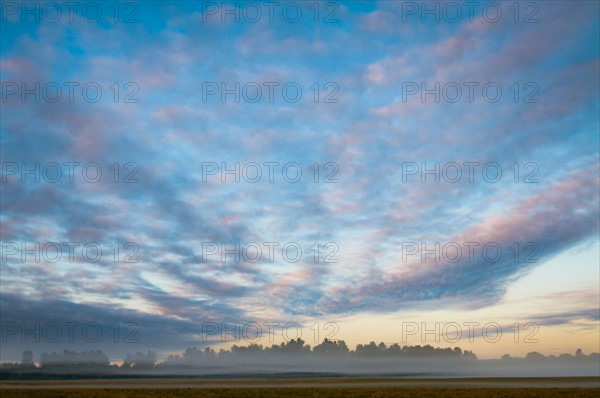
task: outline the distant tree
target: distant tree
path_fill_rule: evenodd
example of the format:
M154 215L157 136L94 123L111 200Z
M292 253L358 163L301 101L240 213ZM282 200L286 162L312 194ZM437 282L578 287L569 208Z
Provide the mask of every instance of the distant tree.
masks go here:
M577 357L581 357L583 356L583 352L581 348L578 348L576 351L575 356Z
M473 351L465 350L463 353L463 358L470 360L477 360L477 357Z
M573 357L573 355L568 353L564 353L559 355L559 359L572 359Z
M254 355L259 354L263 352L263 346L255 343L252 343L248 346L241 346L233 345L231 349L232 354L239 355Z
M389 346L387 350L388 355L394 356L399 355L402 353L402 349L398 343L395 343Z
M526 356L525 358L529 360L542 360L545 358L544 355L538 352L529 352Z
M155 365L157 357L155 351L149 351L145 354L141 352L138 352L134 355L128 353L123 363L122 367L129 368L151 368Z
M21 364L24 366L33 366L33 355L32 351L27 350L25 351L24 351L22 355L22 359Z
M306 343L300 338L296 338L298 339L291 339L288 343L283 346L283 352L292 354L309 353L310 351L310 347L304 344Z
M332 355L339 354L348 354L349 350L345 342L342 340L333 341L333 340L324 339L322 343L318 345L313 348L313 352L316 353L329 355L334 354Z
M373 340L367 345L358 344L355 351L357 356L368 356L373 357L381 355L386 349L385 343L380 343L379 347Z

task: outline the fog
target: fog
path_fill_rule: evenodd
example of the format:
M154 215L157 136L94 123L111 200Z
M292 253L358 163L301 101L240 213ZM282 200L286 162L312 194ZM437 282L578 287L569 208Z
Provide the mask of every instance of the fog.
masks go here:
M255 344L244 347L234 346L229 350L215 351L207 347L203 349L189 348L179 355L170 355L165 361L158 361L155 351L124 354L122 365L111 365L108 357L98 350L80 352L65 350L61 353L41 353L39 362L35 362L32 351L24 351L22 362L1 364L1 379L34 378L133 378L137 377L168 378L204 378L208 379L233 378L261 379L276 378L363 377L405 377L409 378L442 377L447 378L470 377L551 377L600 376L600 355L596 353L586 355L579 350L574 355L546 356L533 351L523 358L512 358L506 355L499 359L480 360L471 351L463 351L459 348L435 348L431 346L407 346L378 344L358 345L355 350L350 350L343 341L326 341L312 348L299 339L265 348Z

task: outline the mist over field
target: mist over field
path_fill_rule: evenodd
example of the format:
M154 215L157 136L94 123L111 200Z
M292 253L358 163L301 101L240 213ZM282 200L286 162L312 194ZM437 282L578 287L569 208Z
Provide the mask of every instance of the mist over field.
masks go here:
M42 353L37 367L33 360L33 352L25 351L21 363L4 363L0 368L0 376L6 380L14 379L110 377L122 378L133 377L254 378L377 377L433 378L438 377L462 378L467 377L563 377L600 376L600 353L585 355L580 350L574 355L566 354L546 357L536 352L531 352L524 358L512 358L508 355L496 360L479 360L474 353L457 348L435 348L431 346L402 346L395 344L388 347L383 343L378 344L358 345L355 350L349 350L343 341L325 341L312 349L300 339L263 349L260 345L239 346L234 345L231 350L221 350L217 353L210 348L200 349L195 347L186 349L182 354L170 355L165 361L158 361L154 351L127 354L120 366L109 364L108 358L100 350L79 352L65 350L61 353Z

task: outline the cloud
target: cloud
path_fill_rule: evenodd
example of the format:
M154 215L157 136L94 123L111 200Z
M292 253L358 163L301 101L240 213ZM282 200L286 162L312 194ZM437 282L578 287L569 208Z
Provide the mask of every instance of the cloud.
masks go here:
M96 242L106 250L102 262L90 263L79 253L72 262L21 262L18 254L2 264L3 310L15 304L24 315L49 314L89 313L108 319L140 318L168 340L169 334L159 331L161 324L185 342L201 319L235 317L336 315L368 311L395 312L400 307L445 300L482 306L498 301L508 284L535 265L506 261L491 265L481 261L436 264L400 263L402 242L495 241L505 247L517 241L537 243L541 261L598 234L598 49L597 2L543 4L539 24L487 23L483 18L451 24L400 23L401 4L382 1L373 8L358 4L340 7L336 24L315 23L310 17L295 25L284 21L230 24L211 18L205 23L200 4L155 5L141 8L138 24L91 24L78 18L75 23L11 25L11 40L0 51L2 82L96 82L104 88L101 100L92 104L78 93L74 102L68 102L66 90L58 103L25 101L17 94L2 103L1 138L2 168L0 234L3 242ZM497 81L504 88L502 101L421 102L419 94L403 102L402 82L473 82ZM298 264L284 261L202 261L202 242L233 244L298 242L307 252ZM500 164L503 174L501 181L491 184L478 174L474 182L421 182L418 174L406 182L402 167L407 161L422 165L472 162ZM259 102L235 102L233 94L203 100L203 83L272 83L296 82L303 90L299 102L286 101L279 92L271 103L265 90ZM74 183L65 178L56 183L8 174L7 161L31 167L63 162L96 163L102 168L102 180L90 184L77 170ZM273 184L268 181L266 168L258 183L221 183L218 175L206 183L201 172L206 161L229 167L251 163L280 162ZM336 243L335 263L314 262L310 247ZM137 263L113 262L115 244L125 256L128 241L138 246ZM300 182L290 183L281 176L283 164L297 162L304 172ZM336 167L335 182L325 183L327 163ZM538 84L534 104L521 101L531 92L530 82ZM127 83L136 83L135 103L122 102L132 92ZM538 183L523 183L532 170L532 166ZM515 81L519 82L520 101L513 98ZM119 99L115 102L114 82L118 82ZM323 102L329 94L338 102ZM124 183L128 175L138 182Z
M374 279L350 289L342 289L330 291L327 299L319 303L323 313L345 313L363 310L389 311L401 304L406 303L456 297L470 303L474 307L489 305L502 297L507 284L514 280L526 270L535 265L521 261L516 261L512 255L507 256L506 254L494 263L479 254L470 259L466 254L453 263L448 258L454 259L453 254L441 260L426 256L427 262L423 263L420 259L407 264L406 260L396 259L396 266L390 265L388 272L383 272ZM600 183L595 172L597 164L570 175L534 196L529 197L509 211L503 209L501 214L491 214L481 223L442 243L455 242L462 246L464 242L475 242L483 245L489 242L496 243L505 250L515 242L533 242L539 250L535 258L542 261L559 252L569 248L582 240L591 238L598 230L598 219L593 216L599 212L598 205ZM434 246L428 240L429 248Z

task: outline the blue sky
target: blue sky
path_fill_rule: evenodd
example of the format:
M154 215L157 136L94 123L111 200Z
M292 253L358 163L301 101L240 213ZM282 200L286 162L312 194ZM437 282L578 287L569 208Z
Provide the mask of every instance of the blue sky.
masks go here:
M321 2L316 23L313 2L293 2L303 13L296 24L276 9L271 22L264 4L257 22L234 21L222 2L121 3L117 20L108 3L98 3L103 16L94 23L76 10L71 22L65 8L56 23L43 10L38 23L15 3L3 2L1 52L2 107L1 296L2 322L27 325L70 322L133 323L139 326L139 343L132 346L99 342L113 360L126 351L155 349L165 354L199 344L202 322L296 322L305 327L315 323L337 322L338 336L353 344L373 340L394 342L402 321L434 322L465 321L539 324L542 337L534 348L541 352L598 351L599 83L598 2L537 2L537 9L520 2L518 21L510 2L481 2L470 21L465 12L455 23L411 9L413 2ZM99 262L87 261L76 247L75 258L51 262L43 254L21 258L21 244L32 246L52 243L93 243L104 250ZM20 342L18 333L3 341L2 360L17 358L23 349L61 350L70 344ZM406 253L413 243L431 248L454 241L464 252L456 261ZM251 255L230 256L206 255L210 244L261 248L262 256L254 263ZM493 356L534 350L519 344L490 345L480 340L474 351ZM464 243L495 244L503 250L497 262L488 261L478 248L470 259ZM287 261L279 248L292 243L303 249L298 262ZM92 163L103 172L96 183L79 174L83 165ZM245 174L221 183L222 168L234 169L236 162ZM32 94L21 96L23 82L30 89L40 82L40 102ZM278 242L273 261L268 260L266 242ZM52 165L60 164L64 176L53 183ZM71 183L65 162L79 162ZM221 96L221 88L234 89L239 82L239 93ZM498 22L489 22L494 9L503 10ZM439 163L438 183L434 174L421 175ZM71 102L66 82L77 82ZM262 174L256 183L245 181L254 177L257 163ZM62 89L61 99L51 103L56 86ZM437 87L440 98L420 92ZM124 262L133 249L138 262ZM22 173L39 162L40 172ZM461 167L462 176L454 181L456 165ZM269 180L269 163L274 166L273 182ZM79 348L90 345L80 340L72 344ZM80 88L92 86L84 98ZM97 86L103 92L93 103ZM471 180L467 163L475 168ZM503 94L494 100L497 86ZM515 243L521 248L515 261Z

